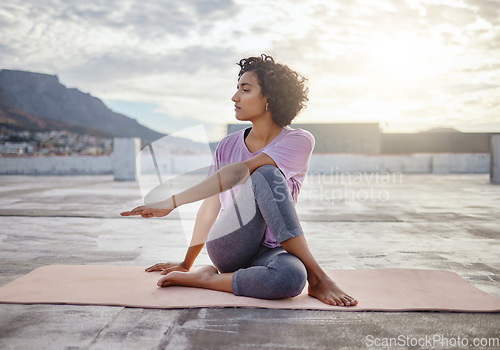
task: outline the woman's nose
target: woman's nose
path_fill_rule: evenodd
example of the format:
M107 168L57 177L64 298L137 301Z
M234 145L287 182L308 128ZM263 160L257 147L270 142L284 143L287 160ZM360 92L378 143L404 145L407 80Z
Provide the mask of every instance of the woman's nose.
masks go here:
M238 98L239 99L237 91L232 97L231 99L233 102L237 102Z

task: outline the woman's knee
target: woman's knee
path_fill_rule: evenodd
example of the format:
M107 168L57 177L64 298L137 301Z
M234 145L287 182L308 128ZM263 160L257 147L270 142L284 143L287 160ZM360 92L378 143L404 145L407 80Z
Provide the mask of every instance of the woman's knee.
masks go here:
M288 254L280 254L277 264L279 266L276 270L275 278L273 282L276 287L277 298L284 298L297 296L301 293L305 286L307 278L307 272L302 262L295 256Z
M254 170L254 171L251 176L256 176L260 175L264 177L268 182L276 181L278 178L281 182L285 179L283 174L280 169L273 165L264 165L260 167Z
M289 197L289 189L284 176L280 169L272 165L265 165L258 168L252 173L251 178L252 184L255 190L253 191L265 188L265 189L272 188L275 195L280 195L280 198Z

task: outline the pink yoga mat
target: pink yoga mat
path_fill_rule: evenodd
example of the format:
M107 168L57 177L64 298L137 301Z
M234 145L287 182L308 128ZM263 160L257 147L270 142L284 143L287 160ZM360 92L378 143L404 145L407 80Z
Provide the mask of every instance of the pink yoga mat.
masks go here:
M327 305L307 295L307 287L299 297L280 300L264 300L246 297L240 297L227 293L187 287L174 287L160 288L156 286L157 280L162 276L158 273L146 273L143 266L52 265L39 268L0 288L0 302L7 303L36 304L69 304L118 306L148 308L246 307L348 311L415 311L419 310L438 311L482 312L500 312L500 301L469 284L454 272L435 270L409 269L327 270L328 274L347 291L358 299L359 303L356 307L337 307Z

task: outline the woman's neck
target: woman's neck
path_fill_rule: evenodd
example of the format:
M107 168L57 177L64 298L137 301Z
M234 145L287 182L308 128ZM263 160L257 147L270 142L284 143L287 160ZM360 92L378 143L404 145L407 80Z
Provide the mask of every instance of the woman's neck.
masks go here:
M249 136L252 140L258 144L262 145L266 145L270 142L281 132L282 128L280 127L271 120L261 120L252 123L252 129L250 132Z

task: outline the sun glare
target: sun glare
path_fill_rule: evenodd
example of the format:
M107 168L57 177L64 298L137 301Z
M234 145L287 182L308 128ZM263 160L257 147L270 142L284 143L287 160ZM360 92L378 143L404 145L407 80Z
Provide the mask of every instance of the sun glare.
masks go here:
M370 46L370 52L373 64L387 76L392 77L399 77L405 79L420 79L432 74L435 67L448 53L443 50L440 44L431 38L419 38L409 35L403 35L398 37L381 37L374 40Z

